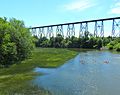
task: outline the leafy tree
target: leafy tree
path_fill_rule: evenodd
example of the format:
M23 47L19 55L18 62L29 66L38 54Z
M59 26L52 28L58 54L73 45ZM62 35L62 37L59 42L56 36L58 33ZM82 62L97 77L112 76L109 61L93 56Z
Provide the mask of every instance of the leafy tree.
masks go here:
M120 51L120 43L117 43L114 47L116 51Z
M99 50L102 46L102 39L98 38L97 41L97 47Z
M58 48L62 47L61 42L62 44L62 40L65 38L61 37L63 36L59 34L55 37L54 45L57 49Z
M112 50L113 49L113 45L114 44L110 43L108 44L107 45L108 49Z
M5 65L6 66L14 63L17 62L21 61L28 57L31 53L31 51L33 48L34 47L32 37L28 29L26 28L25 27L24 22L19 20L17 20L14 18L10 19L10 21L5 20L7 19L0 18L0 63L1 65Z
M50 47L55 47L55 38L54 37L50 37L49 43L48 43Z
M43 47L50 47L50 41L47 39L43 41L40 45Z
M70 39L71 43L72 42L70 46L72 48L79 48L79 42L77 37L72 36Z
M61 42L61 47L63 48L67 48L67 44L65 39L64 38Z
M40 47L39 43L41 43L39 38L37 36L33 36L33 44L34 42L36 47Z
M110 39L106 37L104 37L103 40L103 46L106 46L110 41Z
M115 39L108 44L107 45L108 48L110 49L114 49L118 51L120 51L120 37L116 38L113 38Z
M90 49L95 48L96 43L96 39L93 37L91 37L88 42L88 46L87 44L88 48L92 48Z

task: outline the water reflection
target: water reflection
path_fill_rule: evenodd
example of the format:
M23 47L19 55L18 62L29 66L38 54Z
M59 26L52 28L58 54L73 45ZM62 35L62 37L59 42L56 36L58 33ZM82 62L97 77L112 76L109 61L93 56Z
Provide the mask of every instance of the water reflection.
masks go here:
M62 66L58 68L54 69L50 69L38 68L35 69L36 72L40 72L38 71L45 73L45 75L36 77L36 78L37 79L33 80L34 84L41 86L47 90L48 90L54 95L119 95L120 91L120 55L118 54L114 54L108 51L90 51L86 52L82 52L73 59L72 59Z

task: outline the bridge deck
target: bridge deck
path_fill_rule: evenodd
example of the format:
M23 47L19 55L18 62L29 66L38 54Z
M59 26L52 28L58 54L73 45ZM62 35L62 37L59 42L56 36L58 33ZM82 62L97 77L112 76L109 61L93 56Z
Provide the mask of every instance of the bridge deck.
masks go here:
M74 24L85 23L100 21L103 21L116 19L120 19L120 17L116 17L112 18L108 18L102 19L93 20L83 21L77 22L67 23L61 24L49 25L43 26L35 27L29 28L32 29L40 28L51 27L64 25Z

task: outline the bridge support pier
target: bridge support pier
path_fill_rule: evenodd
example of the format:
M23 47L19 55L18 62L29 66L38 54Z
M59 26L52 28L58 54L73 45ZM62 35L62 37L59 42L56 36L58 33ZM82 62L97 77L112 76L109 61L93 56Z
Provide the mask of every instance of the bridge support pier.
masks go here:
M39 28L38 35L39 38L44 37L45 37L45 35L44 28Z
M47 27L47 33L46 37L51 38L49 37L54 37L53 28L54 27Z
M62 37L64 37L63 28L63 26L61 25L59 26L57 26L56 31L56 37L59 33Z
M96 37L104 37L104 26L103 21L97 21L95 22L94 35Z
M120 37L120 21L117 22L114 18L113 20L112 29L112 37L118 37L116 36Z
M80 23L80 28L79 37L83 37L85 34L85 32L88 32L88 23L87 22L85 23Z
M31 33L32 31L32 36L37 36L37 32L35 27L33 30L32 28L32 30Z
M75 36L75 29L74 24L68 24L67 29L67 37L70 37Z

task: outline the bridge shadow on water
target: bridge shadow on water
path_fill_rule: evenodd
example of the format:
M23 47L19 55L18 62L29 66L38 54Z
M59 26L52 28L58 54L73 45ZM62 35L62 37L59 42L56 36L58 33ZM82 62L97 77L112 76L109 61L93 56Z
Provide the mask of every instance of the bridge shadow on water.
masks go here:
M87 51L85 52L81 52L74 58L68 61L62 66L58 68L53 69L45 68L35 68L34 71L37 72L41 72L45 74L41 76L38 76L32 81L34 84L44 88L44 89L48 90L54 95L119 95L120 91L120 54L114 54L108 51Z

